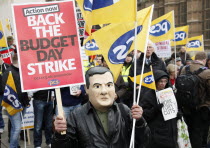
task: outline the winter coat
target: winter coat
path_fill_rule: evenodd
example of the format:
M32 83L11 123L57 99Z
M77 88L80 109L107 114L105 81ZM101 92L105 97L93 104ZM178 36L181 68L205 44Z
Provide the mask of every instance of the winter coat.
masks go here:
M117 103L113 104L108 113L108 123L109 127L108 132L108 136L105 132L98 116L97 115L96 111L90 103L90 101L82 106L77 108L72 112L67 120L67 135L61 135L55 132L52 144L52 148L110 148L129 148L131 132L132 123L132 119L130 113L130 109L126 106L121 104L124 110L124 118L122 114L122 111ZM144 119L142 118L136 122L136 126L135 133L136 133L135 140L137 143L144 142L148 141L149 132L144 132L149 130Z
M9 73L11 70L12 74L15 84L17 92L18 98L22 106L25 107L29 105L29 100L28 96L26 92L22 92L21 87L20 77L19 72L19 68L16 67L12 65L8 68L7 68L3 75L2 88L6 88L5 87Z
M146 148L177 148L177 121L176 119L172 119L167 121L164 121L164 120L161 109L161 105L158 103L157 102L156 94L155 90L150 90L148 91L147 91L140 102L140 105L143 109L143 116L147 122L149 127L151 131L151 141L148 147ZM154 77L156 82L162 78L163 77L168 77L167 73L166 73L162 71L158 70L154 73ZM167 84L166 87L167 89Z
M200 78L201 82L199 88L198 95L201 101L200 107L205 106L210 106L210 69L205 68L207 69L203 71L198 75L201 79ZM205 66L197 61L194 61L190 66L190 71L193 72L197 70L201 67L203 67ZM185 68L184 66L181 72L181 74L185 74L186 72Z
M5 71L9 66L8 64L4 63L1 65L2 70L1 68L0 81L0 95L3 95L5 87L4 89L2 85L3 81L2 83L2 78L3 74Z
M189 54L184 52L179 52L179 55L181 59L183 65L184 64L185 65L186 60L187 60L191 59ZM185 59L185 55L186 53L186 57Z

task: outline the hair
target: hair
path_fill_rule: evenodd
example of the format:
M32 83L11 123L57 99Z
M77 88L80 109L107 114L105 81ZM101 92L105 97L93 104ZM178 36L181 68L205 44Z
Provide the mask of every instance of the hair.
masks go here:
M133 55L130 53L126 56L128 57L132 57L133 59Z
M197 52L195 56L195 60L203 60L207 59L207 54L204 52Z
M169 64L166 69L167 69L167 71L170 75L170 73L175 71L175 67L177 70L178 66L174 64Z
M155 44L149 39L148 40L148 44L151 44L153 48L155 48Z
M99 74L101 75L107 73L105 72L110 72L112 75L113 77L113 74L108 68L104 67L96 66L97 67L93 67L88 70L85 75L86 85L87 89L89 89L90 83L89 78L94 75Z
M12 36L8 36L7 39L7 41L11 41L14 40Z

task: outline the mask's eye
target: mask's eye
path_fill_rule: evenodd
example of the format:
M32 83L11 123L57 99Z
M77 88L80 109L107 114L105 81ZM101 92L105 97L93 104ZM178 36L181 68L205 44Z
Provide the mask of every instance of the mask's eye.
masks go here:
M112 83L108 83L107 86L108 87L112 87L114 85Z
M95 84L94 87L95 88L97 89L101 87L100 86L99 84Z

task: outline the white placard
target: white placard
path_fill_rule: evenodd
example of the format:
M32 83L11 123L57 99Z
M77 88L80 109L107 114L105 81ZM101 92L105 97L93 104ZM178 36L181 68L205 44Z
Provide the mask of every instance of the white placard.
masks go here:
M155 52L159 58L162 58L171 57L171 51L170 40L165 40L167 41L158 42L154 44L156 45Z
M21 124L21 128L22 130L25 129L33 129L34 127L34 113L33 104L32 100L28 103L30 104L29 107L26 108L26 110L25 114L23 118L23 120ZM24 120L24 125L23 123Z
M82 85L72 85L68 88L70 88L70 95L75 95L78 89L79 90L80 90L80 86Z
M172 88L169 88L156 92L156 95L159 103L163 104L162 113L165 121L172 119L177 117L178 108L176 99L174 94Z

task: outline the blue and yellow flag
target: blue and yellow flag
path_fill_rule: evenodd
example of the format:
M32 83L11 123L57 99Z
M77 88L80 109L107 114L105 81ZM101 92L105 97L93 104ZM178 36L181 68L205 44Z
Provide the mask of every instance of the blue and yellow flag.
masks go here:
M3 29L2 23L0 20L0 47L7 47L7 44L5 35Z
M175 26L174 19L174 11L172 11L152 21L152 24L150 30L150 37L149 37L151 41L155 43L167 40L171 40L174 39Z
M201 36L197 36L189 38L188 37L187 49L186 50L187 52L192 51L204 51L204 50L203 35L199 35Z
M116 24L111 24L93 33L92 36L95 40L96 43L101 51L101 55L102 54L114 76L114 80L116 81L120 73L121 69L126 57L128 52L132 51L134 49L134 45L133 43L135 36L135 29L133 21L128 23ZM138 12L137 17L137 40L136 38L137 44L137 49L142 51L145 49L149 35L149 27L151 23L151 19L153 11L153 6L144 9Z
M4 106L9 114L10 115L12 116L13 115L23 110L23 108L20 102L19 102L16 88L13 77L11 72L10 71L8 77L4 92L4 94L2 102L2 106Z
M152 89L156 90L156 87L152 71L150 71L148 72L143 74L142 81L142 86ZM140 84L140 76L142 75L138 75L137 74L136 79L137 84ZM134 81L134 77L132 77L128 76L133 83Z
M84 47L86 55L88 55L88 56L101 54L101 49L100 51L98 46L99 45L97 45L95 40L91 38L93 37L91 36L89 36L84 42Z
M135 21L136 13L136 0L77 0L77 2L79 6L87 26L86 29L89 34L92 27L92 25L106 24L111 23L116 23L133 21L134 22Z
M187 44L188 34L189 26L181 26L183 27L179 27L175 28L175 40L174 38L171 42L171 46L182 45L186 45Z

